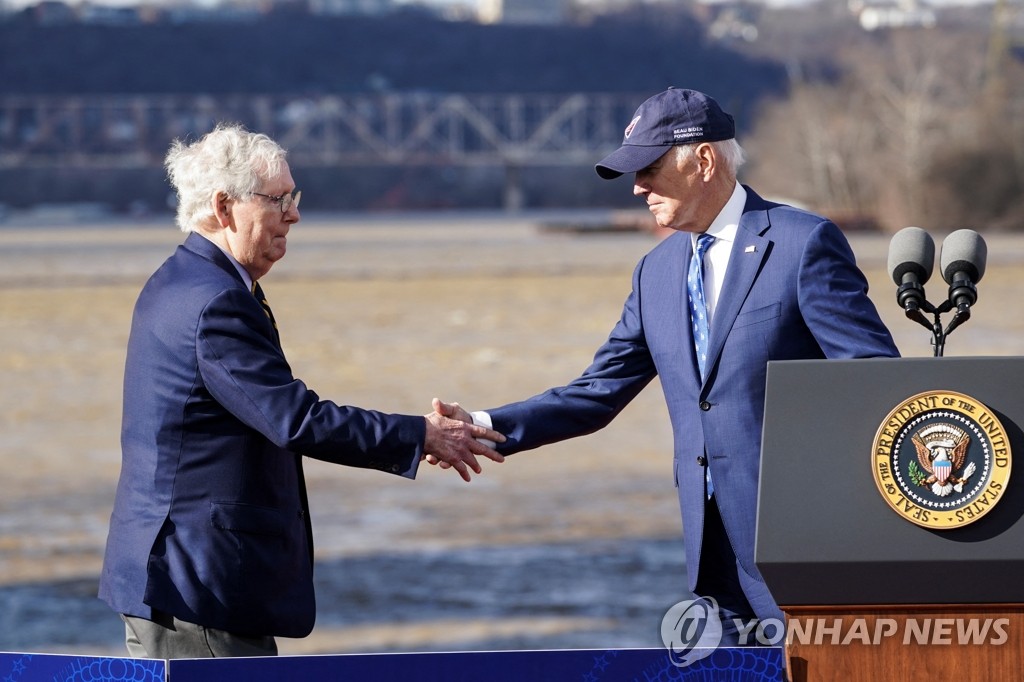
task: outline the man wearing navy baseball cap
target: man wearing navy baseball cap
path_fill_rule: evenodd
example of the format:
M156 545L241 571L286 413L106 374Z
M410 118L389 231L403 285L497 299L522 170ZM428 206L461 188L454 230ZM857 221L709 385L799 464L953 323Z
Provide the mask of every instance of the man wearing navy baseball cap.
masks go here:
M622 146L595 166L598 174L605 179L614 179L625 173L637 172L649 166L674 146L729 140L735 138L735 124L732 116L724 112L715 100L705 94L692 90L671 88L650 98L642 104L625 130Z
M867 294L867 283L843 234L831 220L790 206L767 201L736 181L744 152L735 139L735 122L711 96L693 90L671 88L644 101L626 126L621 146L596 165L597 173L606 180L634 172L633 193L644 200L660 226L676 230L643 258L634 271L632 288L619 321L580 378L526 400L471 415L456 404L439 404L442 414L491 426L508 438L495 448L505 455L596 431L606 425L657 375L660 379L674 431L674 478L682 514L689 590L712 601L721 619L724 645L754 644L755 620L782 619L782 614L754 563L755 520L767 362L774 360L876 357L897 357L898 351Z

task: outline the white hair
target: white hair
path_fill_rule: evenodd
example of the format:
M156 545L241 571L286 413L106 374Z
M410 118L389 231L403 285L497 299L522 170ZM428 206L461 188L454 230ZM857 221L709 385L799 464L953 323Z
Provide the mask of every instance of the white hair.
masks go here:
M747 159L744 151L735 138L707 143L714 149L717 158L723 165L728 175L735 179L739 169ZM676 159L680 162L688 161L693 158L697 144L676 145Z
M193 143L188 144L179 139L173 142L164 162L170 182L178 195L176 223L183 232L195 232L202 223L213 218L212 198L215 193L222 192L235 199L247 198L260 189L264 181L281 171L287 152L267 135L251 132L238 124L219 123L214 130Z

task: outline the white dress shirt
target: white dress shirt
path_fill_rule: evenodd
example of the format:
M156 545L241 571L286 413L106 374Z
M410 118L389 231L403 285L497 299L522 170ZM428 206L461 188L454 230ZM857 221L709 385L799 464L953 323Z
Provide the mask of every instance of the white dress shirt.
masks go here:
M709 326L714 314L724 282L727 268L733 245L735 241L739 222L746 202L747 194L741 184L737 182L731 197L705 233L715 238L705 255L704 270L704 290ZM692 248L696 248L697 233L691 233Z

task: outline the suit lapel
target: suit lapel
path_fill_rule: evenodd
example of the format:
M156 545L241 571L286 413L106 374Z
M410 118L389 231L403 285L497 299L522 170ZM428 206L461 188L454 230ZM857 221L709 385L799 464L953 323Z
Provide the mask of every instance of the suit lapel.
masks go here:
M748 199L738 227L721 293L711 322L708 355L707 376L711 376L713 368L717 362L728 335L769 251L771 240L763 236L770 226L764 201L747 187Z

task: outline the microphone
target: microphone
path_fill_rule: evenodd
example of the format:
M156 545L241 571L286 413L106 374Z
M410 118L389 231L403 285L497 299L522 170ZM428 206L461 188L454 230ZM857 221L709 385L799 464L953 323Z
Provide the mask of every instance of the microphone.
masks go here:
M918 227L906 227L895 234L891 240L888 255L888 269L897 287L897 302L906 312L908 316L915 315L926 302L923 286L931 276L934 264L935 249L932 237L924 230Z
M943 279L949 284L949 300L957 309L959 313L969 313L969 309L977 300L976 284L980 281L985 271L987 256L987 245L977 232L967 229L962 229L950 233L944 240L941 251L940 262Z

